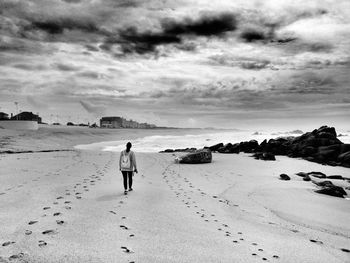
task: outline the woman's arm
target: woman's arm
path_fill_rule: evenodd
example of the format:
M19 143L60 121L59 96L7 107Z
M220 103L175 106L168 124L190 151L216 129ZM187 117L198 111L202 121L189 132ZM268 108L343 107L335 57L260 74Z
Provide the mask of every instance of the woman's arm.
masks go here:
M123 152L120 153L119 164L119 169L121 172L121 166L122 154Z
M134 168L134 170L137 174L138 171L137 170L136 157L134 151L132 154L132 160Z

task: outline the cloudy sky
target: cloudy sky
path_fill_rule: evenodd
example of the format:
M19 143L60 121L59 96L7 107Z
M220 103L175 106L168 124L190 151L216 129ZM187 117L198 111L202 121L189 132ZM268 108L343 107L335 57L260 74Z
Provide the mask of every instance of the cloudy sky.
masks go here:
M115 115L160 125L184 127L263 128L267 127L308 129L326 124L350 130L350 0L342 0L169 0L0 0L0 111L16 112L15 101L19 102L19 110L39 112L45 121L96 121L100 116Z

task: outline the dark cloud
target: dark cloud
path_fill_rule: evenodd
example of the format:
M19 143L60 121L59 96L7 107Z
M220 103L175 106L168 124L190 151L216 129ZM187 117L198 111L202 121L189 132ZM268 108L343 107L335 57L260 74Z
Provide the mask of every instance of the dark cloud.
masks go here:
M53 65L56 66L54 67L61 71L78 71L79 69L80 68L73 65L61 63L57 63Z
M36 20L34 19L31 23L31 25L26 27L26 29L36 30L34 29L36 29L44 31L50 34L61 34L66 30L80 30L86 32L96 33L100 32L99 28L98 27L95 23L96 22L91 21L88 19L74 19L66 17L61 17L57 18L49 18L41 20Z
M83 1L81 0L62 0L63 2L70 3L79 3Z
M186 36L223 37L226 32L232 31L236 30L237 26L235 15L231 13L220 13L222 14L208 15L209 14L204 15L198 19L194 19L186 18L182 21L178 21L167 19L162 21L160 31L148 31L140 32L135 26L120 30L116 36L110 37L107 38L104 44L100 45L100 48L110 51L113 44L119 44L121 48L122 53L134 53L143 54L155 51L156 47L160 45L173 44L182 44L183 40ZM188 43L184 45L183 49L187 49L193 50L196 45L188 45Z
M267 40L268 38L265 34L265 33L256 29L250 29L243 31L240 36L242 37L241 38L247 42L253 42Z

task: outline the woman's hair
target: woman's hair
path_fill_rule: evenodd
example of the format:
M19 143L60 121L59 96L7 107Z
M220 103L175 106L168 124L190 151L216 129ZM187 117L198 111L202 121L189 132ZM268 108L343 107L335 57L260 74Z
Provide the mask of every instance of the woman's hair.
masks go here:
M132 146L131 142L128 142L126 145L126 151L129 152Z

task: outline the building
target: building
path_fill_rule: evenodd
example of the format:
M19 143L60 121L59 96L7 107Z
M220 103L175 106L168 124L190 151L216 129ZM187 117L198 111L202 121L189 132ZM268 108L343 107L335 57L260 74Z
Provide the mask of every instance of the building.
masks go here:
M34 114L31 112L22 112L16 115L11 117L11 120L20 120L35 121L39 123L43 123L42 122L41 116L40 118L39 115Z
M151 128L156 128L156 126L151 124L143 123L139 123L135 121L131 120L126 120L125 118L119 117L102 117L100 120L100 127L103 128L130 128L135 129L140 128L144 129Z
M9 115L7 113L1 112L0 113L0 120L8 120L9 119Z

